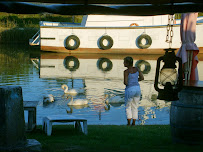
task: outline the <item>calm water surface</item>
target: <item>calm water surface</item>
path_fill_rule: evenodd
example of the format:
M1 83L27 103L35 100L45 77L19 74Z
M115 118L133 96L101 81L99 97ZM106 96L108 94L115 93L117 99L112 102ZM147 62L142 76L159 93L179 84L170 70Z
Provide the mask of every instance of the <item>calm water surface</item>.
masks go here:
M39 52L38 48L19 46L0 46L0 71L1 75L0 80L0 85L17 85L22 87L24 101L39 101L37 109L37 123L41 124L43 117L48 115L57 114L63 114L81 116L87 119L89 124L110 124L121 125L126 124L125 110L125 106L123 102L124 93L123 74L123 58L130 55L110 55L104 54L100 55L96 54L92 55L83 55ZM156 60L159 56L149 55L131 55L134 59L134 64L137 64L144 72L145 80L140 82L142 93L142 98L140 102L139 113L140 120L136 124L169 124L169 114L170 104L156 99L157 94L153 86L155 74ZM71 99L67 99L67 95L63 91L61 87L65 83L70 89L72 88L77 89L78 93L73 99L86 99L90 102L85 106L68 106L67 104ZM43 103L43 95L52 94L56 100L52 103L47 104ZM105 104L105 100L114 101L115 99L121 103L111 103L108 105ZM199 70L200 80L203 80L203 75ZM201 60L198 65L198 69L203 64ZM27 121L27 114L25 111L25 121Z

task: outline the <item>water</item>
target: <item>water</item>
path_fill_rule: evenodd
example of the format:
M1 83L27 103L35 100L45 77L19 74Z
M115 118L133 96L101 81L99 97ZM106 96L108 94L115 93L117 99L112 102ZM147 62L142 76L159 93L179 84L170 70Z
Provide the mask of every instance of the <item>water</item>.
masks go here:
M72 55L59 53L51 53L39 52L39 48L29 48L22 46L1 46L0 51L0 70L1 74L0 81L0 85L17 85L22 87L24 101L39 101L37 108L37 124L41 124L43 117L48 115L57 114L66 114L84 117L88 120L88 124L100 124L104 125L108 124L121 125L126 124L125 109L124 103L110 104L108 107L105 103L106 99L112 100L116 98L123 101L124 94L123 73L124 69L123 62L123 58L128 55L110 55L104 54L100 55L96 54L92 55L84 55L80 54L76 55ZM142 93L142 98L139 109L139 116L141 120L136 123L139 124L169 124L169 114L170 104L160 100L156 100L157 94L153 86L155 74L156 60L159 56L151 55L131 55L134 59L134 63L139 63L141 69L144 70L145 81L140 82ZM70 89L73 88L78 90L79 94L72 99L88 99L89 101L88 105L84 106L68 106L67 104L71 99L67 99L67 95L63 91L61 87L65 83ZM47 104L43 103L43 95L52 94L56 100L52 103ZM25 121L27 121L27 112L25 112ZM202 80L202 75L200 72L200 80ZM201 60L198 66L201 66Z

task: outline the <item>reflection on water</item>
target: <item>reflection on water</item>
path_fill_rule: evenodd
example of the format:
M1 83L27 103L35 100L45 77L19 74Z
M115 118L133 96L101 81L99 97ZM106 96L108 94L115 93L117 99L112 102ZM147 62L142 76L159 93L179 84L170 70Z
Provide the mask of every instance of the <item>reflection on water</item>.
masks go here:
M34 53L37 51L28 49L30 48L18 47L0 47L0 63L1 81L0 85L20 85L23 89L23 96L24 100L38 100L39 104L37 108L37 123L41 125L42 117L53 114L66 114L80 116L87 118L89 124L114 124L118 125L122 124L126 124L124 97L123 70L124 72L123 59L126 55L91 54L91 55L51 53ZM142 93L142 97L140 101L139 114L140 119L139 124L169 124L169 111L170 103L159 100L157 100L157 92L155 91L153 86L155 73L156 59L160 56L148 55L132 55L134 62L143 72L145 77L144 81L140 82ZM65 83L69 89L74 89L78 92L76 96L74 96L73 100L83 99L88 100L88 104L83 106L83 104L75 106L74 105L68 106L68 104L71 100L61 87ZM43 103L43 96L50 94L54 96L54 102L50 103Z

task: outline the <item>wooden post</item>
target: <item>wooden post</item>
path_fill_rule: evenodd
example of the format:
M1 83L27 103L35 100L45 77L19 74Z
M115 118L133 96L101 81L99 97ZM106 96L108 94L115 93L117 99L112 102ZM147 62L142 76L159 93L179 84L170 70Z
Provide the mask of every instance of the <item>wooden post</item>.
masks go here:
M0 150L3 149L15 149L15 147L17 147L25 145L26 141L25 132L25 127L24 114L23 103L22 88L18 86L1 86L0 89L0 117L0 125Z

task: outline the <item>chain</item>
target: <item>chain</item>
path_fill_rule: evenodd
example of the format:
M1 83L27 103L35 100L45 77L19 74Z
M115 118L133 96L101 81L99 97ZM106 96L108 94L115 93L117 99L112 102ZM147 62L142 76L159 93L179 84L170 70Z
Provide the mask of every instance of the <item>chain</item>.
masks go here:
M169 43L169 48L171 48L173 35L174 35L173 30L173 24L174 20L173 15L168 15L168 22L167 29L166 42Z

